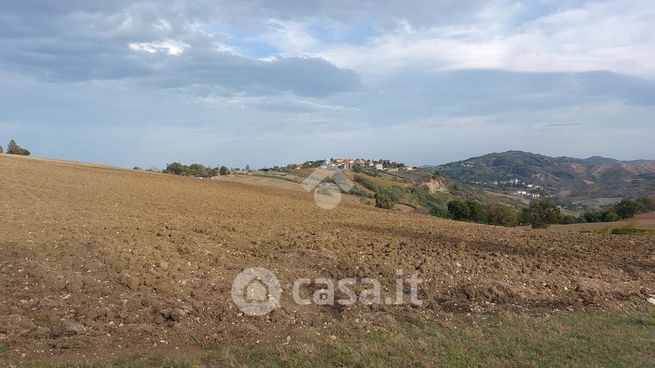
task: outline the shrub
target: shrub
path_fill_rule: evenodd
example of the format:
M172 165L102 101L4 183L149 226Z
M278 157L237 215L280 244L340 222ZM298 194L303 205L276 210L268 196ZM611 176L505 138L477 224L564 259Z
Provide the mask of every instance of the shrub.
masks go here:
M484 209L479 202L468 200L467 199L466 204L469 209L469 215L468 220L475 222L482 223L486 222L487 215Z
M613 222L618 221L622 218L613 210L606 212L603 217L603 222Z
M376 194L375 192L375 206L379 208L390 209L393 207L393 201L392 201L390 196L386 193L381 192L377 192Z
M565 215L564 217L563 215L560 221L561 224L574 224L578 222L575 216L571 215Z
M460 199L454 199L449 202L447 206L448 206L448 212L451 218L455 220L459 220L461 221L468 220L471 214L470 209L466 203Z

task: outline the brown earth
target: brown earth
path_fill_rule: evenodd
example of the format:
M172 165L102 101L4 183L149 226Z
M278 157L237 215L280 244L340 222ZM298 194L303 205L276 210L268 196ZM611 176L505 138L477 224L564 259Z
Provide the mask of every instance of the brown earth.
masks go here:
M281 344L339 338L353 331L383 329L399 319L455 320L461 316L504 312L539 313L570 309L644 309L648 296L655 293L655 237L570 233L546 230L512 229L449 221L424 215L371 208L348 196L335 210L324 210L315 205L312 193L251 182L196 179L69 163L0 155L0 343L9 349L0 355L0 366L9 362L103 360L139 354L190 354L210 347L246 344ZM424 306L401 305L301 306L290 298L291 283L298 277L357 278L376 277L387 295L393 296L397 268L407 275L416 272L424 281L418 290ZM247 267L264 267L274 272L283 286L281 306L266 317L245 317L234 305L229 294L234 277Z

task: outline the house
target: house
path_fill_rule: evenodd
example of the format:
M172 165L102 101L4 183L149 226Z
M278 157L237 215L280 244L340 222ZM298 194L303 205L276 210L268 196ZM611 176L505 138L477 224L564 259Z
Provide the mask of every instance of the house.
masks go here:
M351 159L335 159L335 162L338 168L346 170L352 170L352 169L354 165L355 161Z
M367 163L366 162L364 159L356 159L355 161L355 165L361 167L365 167Z
M374 163L374 168L377 170L382 170L384 169L383 164L378 162L379 163Z

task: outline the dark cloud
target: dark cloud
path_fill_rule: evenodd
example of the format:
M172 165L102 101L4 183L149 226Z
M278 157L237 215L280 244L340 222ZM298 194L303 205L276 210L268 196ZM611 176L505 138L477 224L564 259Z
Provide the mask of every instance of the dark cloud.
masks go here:
M5 26L0 31L0 47L4 50L0 63L1 70L19 73L50 82L75 82L91 80L108 80L135 79L148 85L169 88L187 88L198 86L207 93L220 94L244 93L249 94L271 94L289 92L304 96L323 96L355 89L359 86L359 76L353 71L339 68L322 59L290 57L263 61L242 56L226 50L219 50L211 35L194 28L194 19L207 18L220 12L221 6L200 2L140 2L136 3L118 2L104 5L93 2L68 2L29 1L4 3L0 9ZM129 45L151 45L169 43L183 45L182 50L174 55L165 48L146 51Z

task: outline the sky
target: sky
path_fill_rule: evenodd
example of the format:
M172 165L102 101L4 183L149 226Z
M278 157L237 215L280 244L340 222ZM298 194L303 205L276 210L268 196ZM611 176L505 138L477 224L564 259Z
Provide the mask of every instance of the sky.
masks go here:
M12 138L38 156L132 167L161 168L173 161L235 167L261 167L333 157L385 158L416 165L445 163L487 153L517 149L554 156L585 157L599 155L621 159L655 159L655 8L650 0L594 1L560 0L511 1L507 0L324 1L312 0L93 1L7 0L0 2L0 144L4 146Z

